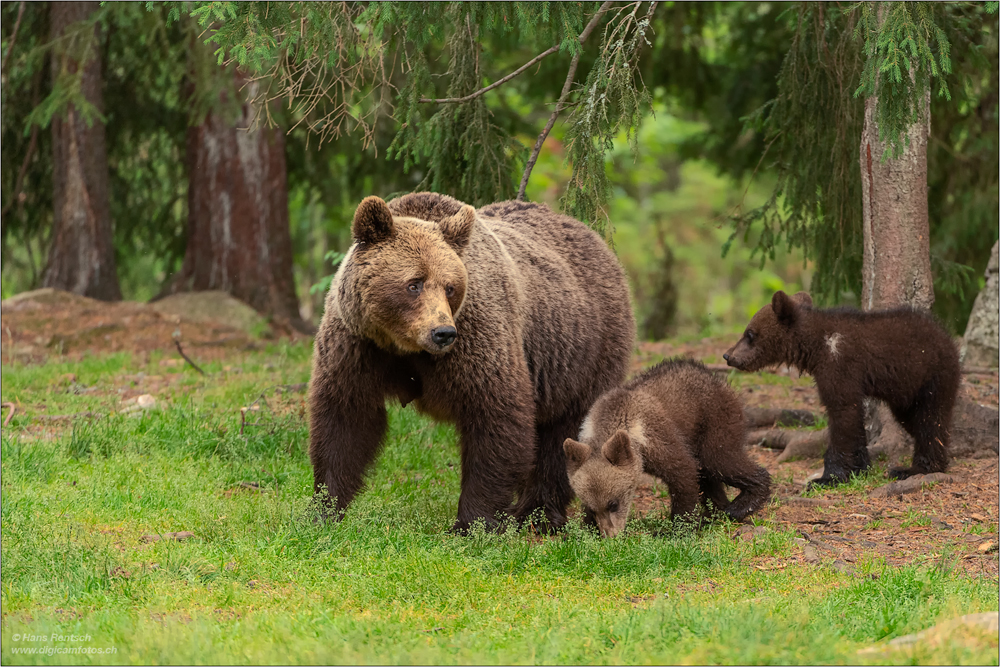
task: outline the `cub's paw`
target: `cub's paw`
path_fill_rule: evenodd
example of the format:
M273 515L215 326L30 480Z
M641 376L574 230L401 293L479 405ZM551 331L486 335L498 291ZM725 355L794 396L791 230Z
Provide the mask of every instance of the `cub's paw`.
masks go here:
M848 475L823 475L823 476L808 483L806 490L811 490L819 488L830 488L845 483L848 479Z

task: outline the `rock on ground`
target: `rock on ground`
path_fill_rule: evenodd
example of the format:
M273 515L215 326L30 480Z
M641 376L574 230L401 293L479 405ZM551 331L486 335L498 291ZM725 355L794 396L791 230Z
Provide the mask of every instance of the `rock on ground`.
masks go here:
M917 644L926 644L930 646L936 646L948 639L954 639L967 643L974 639L985 638L992 644L996 644L1000 628L997 611L988 612L969 614L943 622L925 630L916 633L895 638L891 640L885 645L865 648L858 651L859 654L868 654L910 648Z
M202 292L189 292L174 294L153 302L148 306L165 316L176 317L189 322L216 322L241 331L249 331L264 324L266 320L250 306L222 291L204 291Z
M968 322L960 353L964 364L968 367L997 367L1000 342L1000 326L998 322L1000 315L998 308L998 243L993 246L990 259L985 273L986 283L976 299Z

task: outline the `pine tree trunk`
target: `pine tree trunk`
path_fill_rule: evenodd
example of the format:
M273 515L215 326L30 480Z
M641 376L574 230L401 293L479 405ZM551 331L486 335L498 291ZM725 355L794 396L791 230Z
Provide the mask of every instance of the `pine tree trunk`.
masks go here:
M105 143L105 127L95 118L89 127L75 107L70 105L64 116L52 118L54 205L52 240L42 282L44 286L65 290L101 300L114 301L122 298L117 276L109 202L108 170ZM68 26L87 17L100 6L97 2L53 2L50 6L50 33L52 41L60 38ZM102 82L98 27L95 25L90 59L83 66L81 92L88 102L103 112ZM55 52L52 58L53 80L63 71L75 74L81 65L64 53Z
M181 271L168 289L172 292L181 291L223 290L277 321L305 332L312 332L311 326L301 320L292 273L292 254L288 210L284 134L278 129L258 128L251 131L253 109L249 103L243 103L235 123L225 113L225 103L209 112L201 124L188 128L186 157L189 173L187 247ZM236 71L237 91L243 82Z
M929 93L923 101L923 120L910 126L908 144L900 157L881 160L887 145L879 140L875 111L877 97L867 98L865 104L865 120L860 149L863 199L863 286L861 302L863 310L869 310L908 305L929 310L934 300L929 248L929 223L927 189L927 145L930 129Z

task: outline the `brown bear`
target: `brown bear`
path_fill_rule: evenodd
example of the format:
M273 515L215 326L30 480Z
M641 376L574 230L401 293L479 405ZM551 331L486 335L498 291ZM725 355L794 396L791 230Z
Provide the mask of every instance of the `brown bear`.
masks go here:
M743 371L756 371L767 366L784 362L812 375L829 419L830 440L825 457L823 475L813 484L824 485L845 482L851 474L863 471L870 466L864 423L864 397L884 400L901 426L915 438L912 467L892 469L890 475L897 478L946 470L948 463L949 428L960 380L958 352L948 333L928 313L906 307L864 313L851 308L813 309L810 295L802 291L791 297L780 290L773 295L772 302L755 313L739 342L723 355L729 365Z
M540 508L552 529L562 525L571 495L561 442L577 431L586 411L602 391L623 381L636 334L624 271L603 240L583 224L539 204L511 201L488 205L478 210L444 195L416 192L389 202L370 196L357 207L352 228L354 243L340 265L327 296L324 316L316 337L310 392L310 456L314 472L314 491L337 516L352 502L381 446L387 426L386 399L394 397L439 420L454 422L460 438L461 488L455 530L464 531L478 518L494 528L507 510L522 520Z
M654 366L621 387L610 390L596 401L581 427L580 442L568 438L564 441L570 484L585 507L586 523L595 523L603 536L612 537L624 528L634 492L643 471L660 478L669 488L672 518L693 515L700 501L708 511L722 510L737 522L764 505L769 498L770 476L766 470L752 462L744 450L745 423L740 400L722 379L717 378L699 362L683 359L671 359ZM727 498L725 484L742 490L731 503Z

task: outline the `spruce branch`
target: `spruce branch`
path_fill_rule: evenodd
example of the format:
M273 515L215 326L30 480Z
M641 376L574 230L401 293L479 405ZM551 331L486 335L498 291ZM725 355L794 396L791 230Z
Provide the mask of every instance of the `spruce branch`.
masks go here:
M458 104L470 101L500 86L516 77L541 60L559 50L560 45L555 45L535 57L516 70L495 82L470 94L463 97L454 98L441 98L437 99L429 98L419 98L419 103L454 103Z
M7 63L12 52L25 9L25 2L22 0L19 4L18 14L16 20L8 46L8 48L0 64L0 79L6 80Z
M529 179L534 166L539 156L542 145L554 126L556 119L564 107L573 83L580 57L579 50L573 57L558 101L555 108L542 132L538 138L527 163L521 180L517 197L518 202L524 200L527 183ZM596 27L602 15L610 8L612 1L606 0L601 6L578 37L578 42L582 45Z

